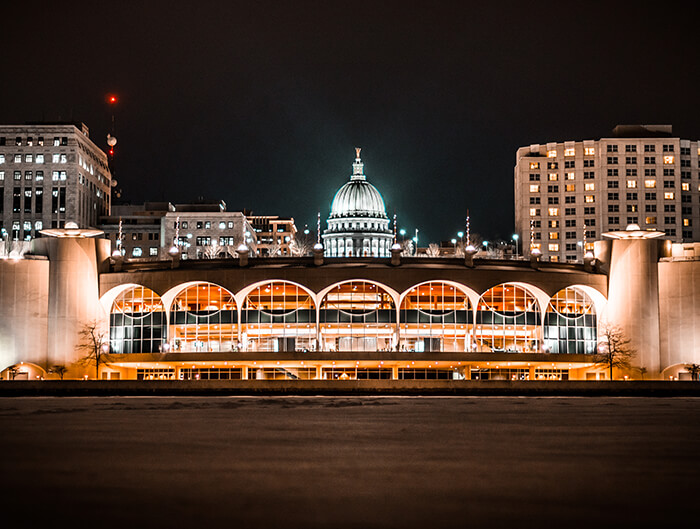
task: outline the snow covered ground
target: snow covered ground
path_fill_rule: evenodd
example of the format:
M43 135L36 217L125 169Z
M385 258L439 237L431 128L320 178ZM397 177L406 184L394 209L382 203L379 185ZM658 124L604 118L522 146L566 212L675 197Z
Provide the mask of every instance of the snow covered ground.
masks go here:
M0 517L7 528L90 524L96 527L200 527L204 526L309 528L314 527L670 527L695 518L700 471L700 398L577 398L219 397L187 398L0 398Z

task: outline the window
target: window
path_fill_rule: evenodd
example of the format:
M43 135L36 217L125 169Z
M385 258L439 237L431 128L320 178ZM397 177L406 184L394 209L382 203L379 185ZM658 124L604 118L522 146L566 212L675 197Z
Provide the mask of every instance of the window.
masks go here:
M608 212L611 213L619 212L619 204L609 204L608 207Z
M637 169L628 169L630 168L626 169L626 176L630 177L631 176L637 177Z
M530 162L529 166L530 168L530 170L538 169L540 168L539 163L540 162Z
M619 188L619 181L608 181L608 188L610 189L614 189Z
M566 246L566 251L576 251L576 243L566 243L565 248ZM575 260L576 259L575 256L567 256L567 259L571 260Z
M575 149L573 148L566 148L564 152L564 156L566 157L575 156Z
M644 151L645 153L650 152L655 152L655 145L644 145Z
M690 184L686 182L683 182L681 185L682 192L683 191L690 191Z
M25 163L32 163L33 161L33 155L31 154L25 154Z
M607 152L611 153L612 152L618 152L618 146L616 145L607 145Z
M593 147L585 147L584 150L584 155L595 155L595 148Z
M210 246L211 244L211 237L207 236L200 236L196 237L196 245L199 246Z
M636 152L636 145L626 145L625 148L625 152L629 153L632 152Z
M638 222L638 217L634 216L628 216L627 219L627 224L637 224Z
M595 191L595 183L586 183L584 186L584 190L587 191Z
M549 220L548 223L549 228L558 228L559 224L559 220Z
M656 176L656 172L654 168L649 168L644 170L645 176L646 177L652 176Z
M15 171L14 170L13 175L14 180L21 180L21 171Z
M547 152L547 156L550 158L552 158L557 156L557 151L555 150L548 150Z
M132 255L135 257L141 257L142 255L142 248L140 247L134 247L132 251Z
M612 216L608 217L608 224L619 224L619 217L617 216Z
M595 172L593 171L584 171L583 176L584 179L594 179L595 177Z
M565 191L568 192L575 192L575 184L566 184L565 187Z
M667 224L675 224L676 222L676 218L674 217L664 217L664 223Z
M656 224L657 222L657 217L653 216L647 216L645 219L645 224L649 225L650 224Z
M22 161L22 155L20 154L15 154L14 157L14 163L21 163Z
M615 200L619 200L619 193L617 192L608 192L608 200L611 201Z
M529 187L531 193L539 193L539 185L537 184L531 184ZM225 223L222 223L224 222L220 223L220 227Z
M618 163L618 158L616 157L607 157L607 163L610 165L614 165Z
M536 228L541 228L541 220L533 220L532 223L533 227Z
M570 207L572 208L565 208L565 215L570 216L575 216L576 214L576 208L574 207Z
M156 247L149 247L149 256L153 257L158 255L158 248Z
M576 239L576 232L574 231L567 231L565 234L566 239Z
M61 140L61 146L67 146L68 144L68 138L66 137L62 137Z
M646 204L645 207L645 212L650 213L656 212L656 204Z
M664 168L663 171L663 176L674 176L675 174L675 170L672 168Z
M664 192L664 199L667 200L674 200L675 196L674 192Z
M595 198L594 195L585 195L584 198L584 202L587 203L591 203L595 202Z
M25 171L25 180L31 181L33 177L33 172L31 171Z
M565 203L568 204L572 204L576 203L575 196L573 195L568 195L570 196L565 196Z
M44 162L44 154L36 154L36 160L35 160L37 164L43 164Z
M676 229L672 228L666 228L664 231L666 236L675 237L676 235Z
M628 204L626 207L627 212L637 212L638 210L638 206L635 204Z
M595 226L596 224L596 220L592 218L590 219L585 219L584 222L584 228L587 227Z
M196 224L196 229L202 229L203 227L203 223L201 221L197 221Z
M565 168L575 168L575 161L573 160L568 160L570 161L565 161Z
M649 157L645 157L644 159L644 163L647 164L656 164L655 157L651 156Z
M690 148L688 147L681 147L680 150L680 154L683 155L690 155Z
M629 165L633 165L637 164L637 158L635 157L626 157L626 161L625 163Z
M575 174L572 172L567 172L566 175L566 180L574 180L575 178Z
M682 206L682 214L687 215L691 215L693 214L692 210L692 206Z
M584 215L595 215L595 207L584 207Z
M565 227L569 228L571 227L575 227L576 225L576 219L566 219L565 222Z
M627 180L626 187L629 188L636 188L637 186L637 182L634 180Z
M549 232L549 239L552 240L558 240L559 238L559 233L557 232Z
M645 180L644 186L646 187L644 188L655 188L656 186L656 181L654 180Z
M675 204L664 204L664 212L675 212Z
M586 237L589 238L596 238L596 231L594 230L589 230L585 232Z
M559 214L559 209L557 208L548 208L548 215L551 216L558 216Z
M629 200L638 200L638 193L636 192L629 192L627 193L626 194L626 199Z
M692 230L683 230L683 238L690 239L692 239L693 238L693 234Z
M530 216L539 216L540 214L540 209L532 208L530 208Z
M607 172L607 176L618 176L618 169L608 169Z
M558 179L558 174L556 173L549 173L548 176L548 180L551 181L557 181Z
M529 180L532 181L540 181L540 174L532 173L530 174L529 175Z
M675 188L675 181L671 180L665 180L664 183L664 188Z
M669 144L671 145L664 144L662 148L663 152L674 152L674 146L673 144Z
M551 252L558 252L559 250L559 244L557 243L549 243L548 246L548 250Z
M536 196L538 197L530 197L529 200L530 205L536 205L540 204L540 197Z
M686 227L692 226L692 219L684 218L683 221L683 226Z
M228 221L227 226L230 229L234 228L234 222L232 221ZM538 174L537 176L539 176Z
M548 193L558 193L559 189L558 185L548 185L547 189L548 191Z

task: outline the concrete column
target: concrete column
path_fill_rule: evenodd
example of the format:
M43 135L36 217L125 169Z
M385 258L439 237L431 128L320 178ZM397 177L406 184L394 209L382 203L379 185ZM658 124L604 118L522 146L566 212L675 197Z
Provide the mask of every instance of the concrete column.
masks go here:
M609 252L609 278L608 303L604 320L620 327L631 342L631 346L636 349L636 354L631 363L636 367L646 367L651 376L658 375L660 367L659 326L659 302L658 259L663 241L656 239L629 238L613 240Z

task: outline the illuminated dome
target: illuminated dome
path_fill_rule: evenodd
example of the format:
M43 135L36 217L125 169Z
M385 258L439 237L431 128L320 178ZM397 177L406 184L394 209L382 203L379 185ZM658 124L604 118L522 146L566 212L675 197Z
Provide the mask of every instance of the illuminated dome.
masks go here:
M364 165L360 157L360 149L357 148L350 181L344 184L334 196L328 221L328 228L323 235L325 255L332 257L390 257L390 247L392 243L392 237L384 201L378 190L366 180L363 170Z

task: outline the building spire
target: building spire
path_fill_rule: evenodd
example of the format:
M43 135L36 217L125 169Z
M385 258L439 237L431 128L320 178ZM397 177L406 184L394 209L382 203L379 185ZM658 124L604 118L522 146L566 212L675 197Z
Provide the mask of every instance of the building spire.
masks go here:
M364 165L361 160L360 156L361 148L357 147L355 149L356 153L356 157L353 166L353 173L350 180L365 180L365 176L363 170Z

